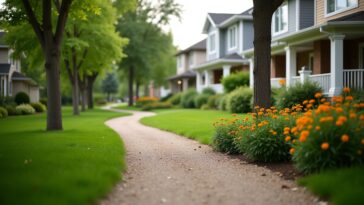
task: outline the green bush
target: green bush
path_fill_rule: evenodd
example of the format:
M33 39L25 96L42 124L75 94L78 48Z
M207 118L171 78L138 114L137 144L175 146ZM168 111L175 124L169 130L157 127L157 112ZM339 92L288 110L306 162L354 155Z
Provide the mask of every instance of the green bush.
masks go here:
M195 96L194 100L194 104L195 108L200 108L207 103L210 96L209 94L201 94L196 96Z
M205 105L202 105L200 109L203 110L207 110L211 109L207 104L203 104Z
M47 100L48 102L47 98L41 98L39 101L40 103L46 106L47 106Z
M249 72L241 72L233 74L232 74L222 79L222 83L224 88L225 93L229 93L233 91L239 87L244 86L249 86L249 81L250 75L249 77Z
M16 106L10 105L9 105L5 106L5 107L7 111L9 116L13 116L20 115L22 114L16 110Z
M214 89L207 87L209 88L204 88L202 92L202 94L213 95L217 94L216 93Z
M27 115L34 114L35 112L35 110L31 105L27 104L20 104L22 105L18 105L16 108L16 110L17 112L22 114L23 115Z
M172 104L169 102L152 102L154 103L147 104L142 107L143 112L144 111L148 111L156 109L165 109L172 108Z
M308 81L303 84L299 83L295 85L290 87L286 90L281 92L278 98L278 100L277 104L280 109L287 108L291 108L291 107L301 103L306 100L315 99L315 94L318 93L322 93L322 89L321 88L318 84L313 82Z
M239 151L235 146L234 141L236 137L235 135L236 133L236 124L234 123L228 123L222 122L219 122L215 123L215 127L216 125L215 133L213 137L212 145L214 149L214 150L230 154L235 154L239 153Z
M227 104L229 97L229 95L226 95L222 96L222 97L219 102L218 109L224 111L228 110L227 109Z
M244 113L251 112L252 108L252 101L253 93L251 89L247 87L241 87L228 94L228 98L226 103L227 107L227 111L228 110L232 113Z
M167 102L173 95L174 94L170 93L164 97L160 98L160 101L163 102Z
M8 112L7 111L4 107L0 107L0 118L6 118L8 116Z
M14 100L17 105L26 104L30 103L30 99L28 95L29 94L27 94L23 92L20 92L15 95L15 99Z
M173 105L180 105L181 103L181 101L182 93L177 93L173 95L168 101L169 102Z
M221 95L215 95L209 96L207 104L208 105L210 109L219 109L220 102L223 98L224 96L220 94Z
M46 111L46 106L42 104L39 102L37 103L30 103L30 104L34 109L37 113L41 113Z
M181 99L181 106L184 108L195 108L194 98L199 94L194 90L192 89L190 90L189 90L183 93Z
M107 100L105 99L99 99L96 101L96 105L101 106L106 105L107 104Z
M351 92L351 94L354 98L356 102L364 102L364 90L357 89L353 89Z
M7 97L1 96L0 97L0 106L4 106L11 105L15 104L14 99L11 97L5 96Z

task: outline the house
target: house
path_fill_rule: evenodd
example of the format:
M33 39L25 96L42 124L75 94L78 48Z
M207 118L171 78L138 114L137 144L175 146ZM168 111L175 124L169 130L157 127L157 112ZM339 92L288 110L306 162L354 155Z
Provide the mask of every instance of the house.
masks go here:
M176 54L177 64L177 73L175 76L168 78L170 85L171 92L174 93L185 91L190 88L196 88L196 73L191 69L195 66L205 61L206 55L206 39L205 39L185 49L180 51Z
M30 102L39 102L39 87L35 81L21 73L21 65L19 60L14 59L11 57L12 51L3 41L5 33L0 31L0 96L7 97L15 96L18 92L23 92L27 93L30 98Z
M309 80L319 83L323 89L325 94L332 96L339 95L344 86L359 89L364 89L364 0L287 0L280 6L274 14L272 22L272 35L271 82L272 86L279 87L278 81L284 78L288 87L302 81ZM242 56L253 59L254 54L254 49L249 49L242 52ZM253 61L251 60L250 68L251 82L253 78Z
M207 87L213 88L217 93L223 93L223 87L221 83L222 78L227 76L234 72L243 71L249 71L249 59L244 59L241 55L242 52L253 47L253 25L252 8L239 14L213 13L208 13L203 29L203 33L207 35L207 49L206 58L203 63L196 65L192 68L196 73L196 88L198 92L200 92Z

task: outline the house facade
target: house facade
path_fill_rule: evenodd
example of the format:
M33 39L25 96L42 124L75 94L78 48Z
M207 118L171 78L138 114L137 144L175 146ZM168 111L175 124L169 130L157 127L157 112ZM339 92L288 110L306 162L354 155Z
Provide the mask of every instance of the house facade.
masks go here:
M180 51L176 54L177 66L177 72L175 76L168 78L170 85L170 89L172 93L182 92L187 90L190 88L196 88L196 72L191 69L195 66L200 64L204 62L206 58L206 39L205 39L185 49Z
M273 87L278 87L280 80L285 79L287 87L306 80L310 80L319 83L327 96L332 96L340 94L344 86L359 89L364 89L364 0L286 0L274 14L272 24L272 36L271 83ZM254 49L242 51L243 56L252 59L254 55ZM251 82L253 79L253 61L251 60L250 68L251 78Z
M4 32L0 32L0 96L10 97L15 95L20 92L24 92L28 94L31 102L39 102L39 87L36 82L35 82L30 78L21 73L21 64L19 60L16 60L11 57L12 51L3 41L3 38L5 34Z
M206 58L204 62L191 68L196 72L196 88L199 93L205 88L209 87L214 89L218 93L223 93L223 87L221 83L222 78L227 76L235 72L244 71L249 71L249 59L244 59L241 55L242 52L253 47L253 26L252 9L251 9L239 14L232 14L210 13L207 16L203 29L203 33L207 35Z

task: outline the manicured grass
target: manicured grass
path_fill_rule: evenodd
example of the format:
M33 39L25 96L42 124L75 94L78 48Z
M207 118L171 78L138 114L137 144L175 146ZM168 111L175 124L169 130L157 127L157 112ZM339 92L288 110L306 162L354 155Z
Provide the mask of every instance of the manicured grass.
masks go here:
M92 204L105 195L121 177L121 172L125 169L124 158L124 150L122 142L117 134L103 124L106 120L115 117L122 116L123 114L100 110L88 111L77 117L72 116L70 108L65 108L63 116L64 130L59 132L45 132L45 115L19 116L0 119L0 204L54 205L73 204L77 205Z
M226 112L211 110L207 110L178 109L174 110L165 110L157 112L156 116L144 118L141 121L143 124L179 134L198 141L204 144L210 144L212 140L214 134L214 130L213 123L220 118L231 118L232 116L230 113Z
M327 171L322 173L316 174L303 178L299 180L299 184L306 186L314 193L323 198L329 200L335 205L362 205L364 201L364 166L358 167Z

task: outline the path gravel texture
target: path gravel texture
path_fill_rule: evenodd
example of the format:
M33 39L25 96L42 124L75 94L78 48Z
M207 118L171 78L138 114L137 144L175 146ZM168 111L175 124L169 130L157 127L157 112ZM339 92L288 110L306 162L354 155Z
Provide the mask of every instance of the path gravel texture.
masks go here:
M297 187L294 181L286 181L271 171L213 151L210 147L172 133L145 126L139 123L140 118L155 115L149 112L133 112L132 116L124 117L110 120L105 123L120 134L125 144L127 152L127 171L124 175L124 180L118 184L109 196L99 203L103 205L154 205L158 204L191 205L218 204L235 205L284 205L317 204L318 200L302 187Z

